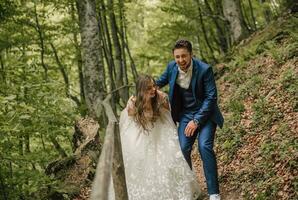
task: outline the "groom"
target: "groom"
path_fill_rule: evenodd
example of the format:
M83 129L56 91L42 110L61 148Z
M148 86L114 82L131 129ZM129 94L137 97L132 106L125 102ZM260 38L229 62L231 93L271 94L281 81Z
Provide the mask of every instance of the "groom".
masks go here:
M169 98L171 105L171 109L173 120L179 123L178 132L180 145L184 156L190 167L192 168L191 159L191 149L197 137L198 140L199 150L203 163L203 167L208 189L208 193L210 196L210 200L220 200L216 157L213 149L214 137L217 125L222 128L224 120L217 103L217 91L212 68L207 64L199 60L192 57L192 44L186 40L178 40L174 46L172 51L175 60L169 63L165 71L156 82L157 86L161 88L169 83Z

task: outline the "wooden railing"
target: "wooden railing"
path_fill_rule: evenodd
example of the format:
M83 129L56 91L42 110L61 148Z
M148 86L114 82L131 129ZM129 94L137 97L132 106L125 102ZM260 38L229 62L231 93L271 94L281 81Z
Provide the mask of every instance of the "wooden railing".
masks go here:
M128 200L128 197L126 185L124 167L122 153L120 136L119 127L117 119L114 114L109 102L111 95L108 95L102 103L105 109L106 114L108 118L108 125L106 131L104 142L99 160L98 161L95 178L92 187L91 200L108 200L109 185L111 181L111 177L113 177L113 183L115 194L115 200Z

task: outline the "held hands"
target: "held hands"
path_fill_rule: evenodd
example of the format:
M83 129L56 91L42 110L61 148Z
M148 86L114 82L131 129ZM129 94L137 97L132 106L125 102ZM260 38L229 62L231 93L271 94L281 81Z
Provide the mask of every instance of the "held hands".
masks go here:
M188 138L189 137L193 136L194 133L198 127L198 126L192 119L187 125L185 129L185 134Z

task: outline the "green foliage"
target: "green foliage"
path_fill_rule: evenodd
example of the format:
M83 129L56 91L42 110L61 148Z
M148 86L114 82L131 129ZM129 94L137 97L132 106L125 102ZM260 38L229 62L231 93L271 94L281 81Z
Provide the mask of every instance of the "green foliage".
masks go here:
M61 156L59 152L55 149L52 141L54 137L67 154L72 154L71 141L74 121L78 115L75 103L66 96L66 88L54 57L47 43L52 41L55 45L56 40L53 32L60 35L59 26L52 25L51 19L45 21L46 17L42 14L46 9L50 9L47 4L37 4L42 30L44 33L44 63L48 67L47 78L46 78L45 71L41 64L40 55L40 41L35 28L33 10L33 4L28 3L23 7L16 6L14 21L7 20L1 23L0 35L4 40L0 39L0 60L1 58L0 84L0 175L5 187L0 189L1 197L4 195L9 199L42 199L49 192L49 188L58 188L60 183L56 180L45 175L44 170L51 161L55 160ZM57 49L61 56L61 62L65 64L70 77L76 77L76 71L70 67L74 60L73 56L74 50L62 49L71 45L65 36L64 40L56 39L60 42Z
M244 105L242 101L240 100L232 99L227 106L229 110L229 111L233 113L233 118L235 121L235 123L238 123L241 118L241 114L244 110Z
M0 157L5 159L4 165L1 170L8 171L12 170L13 175L12 178L7 180L8 185L16 185L19 189L20 193L15 193L15 195L19 195L23 193L27 194L31 194L42 188L52 184L52 180L48 178L43 174L42 169L51 161L59 157L59 153L53 149L50 138L54 136L57 140L68 153L71 153L71 148L70 141L72 130L72 125L75 118L75 114L72 103L64 97L64 94L56 90L57 87L61 87L61 85L44 83L37 85L27 82L25 86L16 90L9 88L9 96L1 96L0 100L1 114L1 121L0 125L2 133L0 137ZM25 144L30 144L30 148ZM13 164L10 168L8 164Z
M244 106L242 102L234 100L231 100L231 101L228 106L231 110L231 112L238 113L236 114L241 114L244 110Z
M261 96L261 98L257 100L257 101L253 106L253 108L254 114L252 118L254 122L255 125L261 128L270 126L276 117L279 117L279 112L269 105L267 101L263 98Z
M15 6L16 6L14 2L11 0L2 0L0 3L0 23L10 17L15 11Z
M231 130L223 130L223 131L225 134L225 138L223 143L222 146L223 152L224 150L227 157L225 160L225 161L230 162L239 147L241 147L242 141L241 139L242 137L241 131L236 131L229 129Z
M297 72L296 74L293 68L290 68L286 70L281 74L281 78L279 82L282 84L283 88L284 89L288 91L290 93L297 96L298 81Z
M279 64L283 64L286 61L294 57L295 56L297 56L297 47L298 49L297 43L293 42L292 44L290 41L290 43L281 47L280 48L280 44L273 40L269 41L267 41L264 46L268 50L268 54L272 56ZM282 31L281 34L284 34Z
M225 63L228 68L224 76L220 81L220 84L227 84L229 89L221 100L226 103L223 106L225 113L225 127L217 132L218 146L220 154L220 159L225 165L225 170L234 172L228 175L224 175L225 179L224 183L239 189L244 195L245 199L297 199L297 181L294 174L298 164L296 157L293 152L296 152L298 148L298 143L295 125L295 113L297 110L297 71L295 67L297 50L297 30L293 25L298 21L293 17L286 16L274 23L252 37L244 44L237 46L229 58L229 62ZM241 167L237 168L235 157L242 161Z
M0 193L11 199L40 199L56 191L64 192L71 189L43 173L50 161L62 157L53 144L54 138L68 155L72 153L71 142L74 121L79 114L87 111L84 103L78 106L71 100L67 94L79 97L79 65L81 61L79 55L79 30L74 1L65 0L59 1L21 1L1 0L0 5L0 166L0 182L4 183L4 188L0 187ZM135 0L125 2L125 17L128 45L139 71L158 76L164 69L168 61L172 59L172 46L178 38L186 38L193 42L194 55L209 63L216 62L219 58L227 56L229 61L225 82L231 84L233 94L224 106L225 111L229 113L225 126L218 134L224 161L229 163L237 152L245 143L244 137L261 129L268 131L272 125L284 117L260 92L266 83L263 79L264 72L262 63L250 66L250 61L264 55L272 57L279 66L297 56L297 36L296 31L297 19L289 18L278 22L245 41L236 48L231 47L229 55L225 55L220 45L221 36L229 42L229 36L222 20L218 21L224 33L219 33L214 20L214 16L221 18L222 11L217 1L208 1L213 13L208 10L206 2L190 0L183 1L167 0L163 1ZM291 125L285 123L280 123L279 135L273 141L266 137L259 153L264 155L262 169L271 167L274 163L270 160L274 156L280 160L287 160L286 168L291 170L297 168L297 163L291 160L286 152L297 150L297 141L288 139L281 141L281 137L289 137L289 133L282 132ZM257 198L273 197L280 186L278 182L268 181L274 171L268 170L269 176L258 172L249 174L248 182L257 177L259 188ZM280 85L282 92L297 97L297 75L294 67L283 71L279 79L271 84ZM256 0L251 2L256 21L256 28L262 28L267 22L263 12L269 10L272 17L280 12L277 7L271 8L268 3L262 4ZM247 98L253 99L253 122L249 130L241 123L246 110ZM60 62L68 76L69 84L67 89L52 48L51 43L55 46ZM248 11L249 6L248 1L243 1L245 20L252 31L253 26L253 16ZM115 12L119 25L119 5L117 4ZM118 112L125 105L117 105ZM199 20L202 13L203 25ZM130 83L133 75L128 74ZM273 148L278 148L278 154Z

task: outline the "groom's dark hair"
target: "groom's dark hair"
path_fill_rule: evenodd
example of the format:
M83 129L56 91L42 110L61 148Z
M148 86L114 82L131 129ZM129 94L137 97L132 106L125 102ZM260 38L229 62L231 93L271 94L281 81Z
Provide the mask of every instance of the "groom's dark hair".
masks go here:
M181 39L177 40L172 50L173 53L175 49L185 48L186 49L191 53L192 53L192 45L190 41L184 39Z

